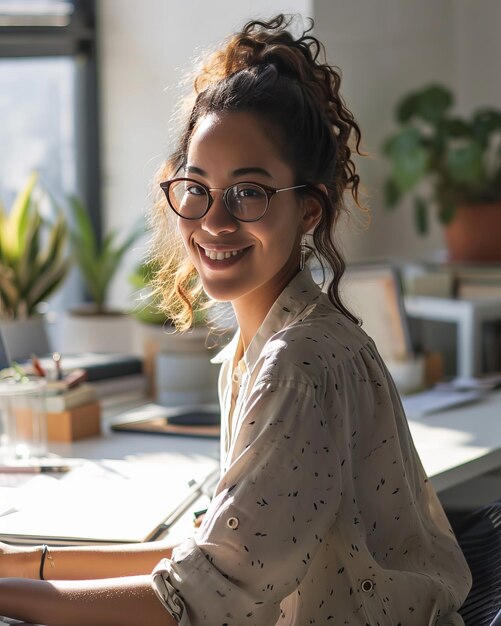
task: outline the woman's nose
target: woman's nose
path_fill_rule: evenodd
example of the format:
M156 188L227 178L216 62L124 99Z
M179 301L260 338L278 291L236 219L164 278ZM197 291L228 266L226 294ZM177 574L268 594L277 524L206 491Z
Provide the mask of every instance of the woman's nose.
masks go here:
M202 219L201 228L214 236L215 236L225 233L235 232L238 228L238 221L228 211L224 203L222 192L219 190L212 192L213 196L213 201L208 212L206 214Z

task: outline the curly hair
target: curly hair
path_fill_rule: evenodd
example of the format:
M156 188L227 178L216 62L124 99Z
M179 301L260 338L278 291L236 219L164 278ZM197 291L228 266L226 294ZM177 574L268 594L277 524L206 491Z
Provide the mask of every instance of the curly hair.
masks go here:
M345 261L334 241L335 227L342 211L348 211L344 198L345 192L349 189L357 207L366 210L359 201L359 179L352 157L353 152L360 154L361 131L339 93L341 77L339 70L319 59L326 54L322 45L310 32L314 22L296 39L289 30L292 20L281 14L268 21L250 21L198 67L193 82L193 90L186 103L184 127L174 152L158 173L157 180L163 180L172 176L185 165L190 140L199 120L210 113L245 112L256 115L276 142L280 155L291 167L297 181L308 184L300 193L314 195L322 205L322 217L313 232L313 249L325 272L325 264L333 273L326 292L334 306L356 324L361 322L343 305L339 292L339 282L345 270ZM165 196L159 191L153 214L154 236L152 253L160 268L153 283L163 309L181 331L192 326L194 303L199 302L203 287L193 265L185 252L179 237L175 236L172 218ZM318 184L326 185L327 195L319 190Z

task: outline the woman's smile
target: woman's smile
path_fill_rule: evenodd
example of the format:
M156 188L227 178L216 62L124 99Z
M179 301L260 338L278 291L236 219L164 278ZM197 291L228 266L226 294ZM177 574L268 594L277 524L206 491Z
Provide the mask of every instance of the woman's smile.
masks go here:
M231 248L219 246L213 246L207 247L200 244L196 244L198 248L201 261L208 269L221 270L236 265L250 250L253 246L244 246Z

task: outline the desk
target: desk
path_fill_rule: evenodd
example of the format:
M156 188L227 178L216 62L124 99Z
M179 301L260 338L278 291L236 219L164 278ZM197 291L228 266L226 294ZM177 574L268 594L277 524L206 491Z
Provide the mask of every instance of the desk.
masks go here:
M501 390L488 395L483 401L425 417L409 420L410 429L424 466L435 488L439 492L501 467ZM175 463L178 458L190 458L194 464L199 458L217 460L219 456L219 444L217 440L124 433L111 433L105 425L103 437L65 444L51 444L51 451L64 456L83 457L91 459L108 458ZM181 541L193 533L192 512L198 508L205 508L209 501L208 496L201 496L169 531L168 538L174 542ZM4 624L0 619L0 626Z
M409 419L410 429L425 469L438 493L501 467L501 390L489 394L480 402L419 418ZM67 457L76 457L92 459L124 459L139 462L165 462L176 468L176 464L196 464L211 462L215 468L219 465L219 441L211 439L179 437L111 432L108 426L109 417L105 420L103 436L70 443L51 443L50 448L51 452ZM174 542L180 541L193 533L192 515L194 510L206 508L210 500L207 496L201 496L169 530L168 538Z
M425 469L435 488L439 492L501 467L501 391L490 392L482 401L423 417L408 419L411 432ZM105 419L104 436L71 443L50 444L51 451L62 456L96 459L104 458L127 459L138 461L165 462L175 464L177 459L190 458L195 464L199 458L211 459L217 464L219 457L219 440L112 432L107 425Z
M464 482L501 467L501 390L490 393L481 401L424 417L409 419L410 430L424 466L437 492L456 486Z

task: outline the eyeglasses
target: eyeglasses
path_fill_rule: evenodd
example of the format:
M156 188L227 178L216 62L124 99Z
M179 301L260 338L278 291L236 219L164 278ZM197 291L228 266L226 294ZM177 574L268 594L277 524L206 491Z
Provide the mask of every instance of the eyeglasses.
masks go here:
M190 220L196 220L205 216L214 202L213 191L222 191L224 204L229 213L236 219L243 222L253 222L262 218L267 210L271 199L276 193L307 187L306 184L283 188L273 188L265 185L248 182L240 182L225 188L210 188L198 181L188 178L175 178L164 182L160 183L170 206L176 214L182 218Z

